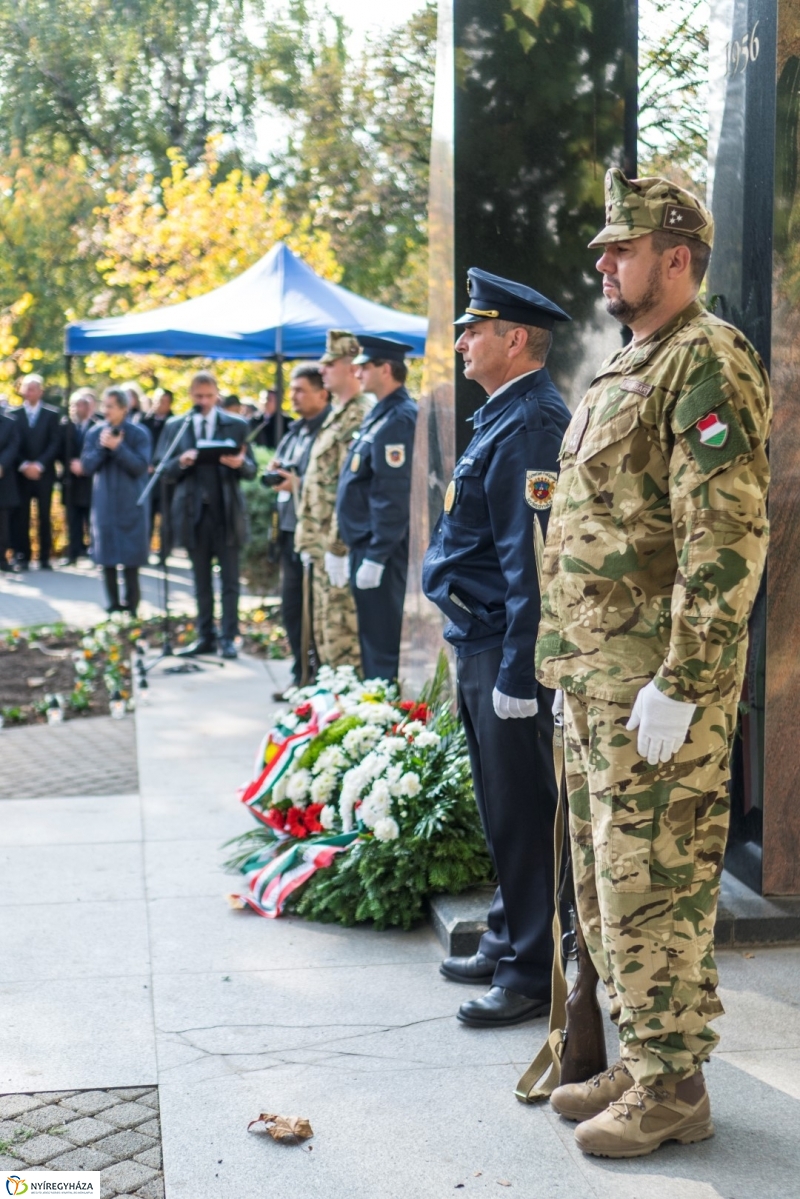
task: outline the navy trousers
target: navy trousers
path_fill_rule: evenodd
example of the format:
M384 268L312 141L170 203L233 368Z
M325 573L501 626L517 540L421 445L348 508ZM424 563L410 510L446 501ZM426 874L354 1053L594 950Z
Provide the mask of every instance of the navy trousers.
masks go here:
M350 581L356 607L363 674L365 679L378 678L392 681L398 678L403 609L408 571L408 539L407 536L386 562L380 587L364 590L355 586L355 578L358 568L368 555L366 545L350 549Z
M480 942L480 951L496 963L493 983L528 997L549 999L553 950L552 933L554 874L553 837L557 792L552 751L552 691L538 687L539 712L536 717L502 720L495 715L491 698L502 659L502 646L468 657L459 657L457 667L459 713L464 725L470 758L475 794L487 843L499 883L489 913L487 930Z

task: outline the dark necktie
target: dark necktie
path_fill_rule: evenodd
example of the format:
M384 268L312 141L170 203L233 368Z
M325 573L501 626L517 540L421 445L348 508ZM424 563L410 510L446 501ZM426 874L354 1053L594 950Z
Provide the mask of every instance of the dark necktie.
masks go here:
M201 424L201 439L206 441L207 437L207 421L204 417Z

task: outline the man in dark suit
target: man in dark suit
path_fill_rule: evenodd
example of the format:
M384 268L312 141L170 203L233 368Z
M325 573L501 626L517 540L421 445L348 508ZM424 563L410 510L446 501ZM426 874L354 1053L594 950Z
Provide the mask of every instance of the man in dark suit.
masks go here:
M16 472L16 468L19 438L19 429L16 422L0 410L0 572L11 572L15 568L8 562L7 553L9 546L9 515L18 505L19 501Z
M69 401L69 416L62 418L61 426L62 441L60 455L63 473L61 480L62 497L66 513L68 532L68 549L65 564L72 565L88 552L92 493L92 478L85 474L80 461L86 435L91 426L98 421L95 415L96 395L91 388L85 387L74 392Z
M159 388L155 393L151 409L142 419L141 423L149 430L152 442L152 459L150 473L154 472L154 463L158 450L161 435L172 415L173 393L169 389ZM162 514L161 531L162 548L165 552L169 551L166 522L162 510L162 492L165 492L165 506L168 512L173 489L163 478L152 492L150 498L150 515L149 538L152 542L156 514Z
M234 641L238 634L239 550L247 538L246 513L239 480L255 478L256 466L250 447L246 444L247 424L240 418L226 413L218 406L219 394L216 380L211 373L202 370L194 376L190 385L193 413L165 469L166 476L175 486L172 508L172 532L176 543L187 547L192 562L198 611L198 638L180 653L187 655L214 652L217 646L214 618L212 570L214 558L220 564L222 588L222 620L221 653L224 658L235 658L237 653ZM234 444L215 462L198 462L198 442L227 440ZM164 454L175 438L180 417L174 417L162 433L160 452Z
M20 436L17 459L17 478L20 502L12 520L12 539L18 563L24 570L29 565L31 556L30 526L31 500L36 499L39 543L39 564L41 570L50 570L52 493L55 481L55 463L61 447L60 416L58 410L42 403L43 381L40 375L32 374L23 378L19 388L24 404L12 411L12 417L17 423Z

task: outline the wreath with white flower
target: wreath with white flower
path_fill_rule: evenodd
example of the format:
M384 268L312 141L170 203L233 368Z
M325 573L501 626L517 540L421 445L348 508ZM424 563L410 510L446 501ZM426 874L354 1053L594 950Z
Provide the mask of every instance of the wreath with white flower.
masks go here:
M352 668L321 669L315 685L291 693L291 707L266 736L257 756L255 778L240 794L260 826L237 840L238 851L230 863L247 875L247 889L231 899L236 907L248 906L263 916L277 917L287 906L308 918L351 924L370 919L380 928L395 924L407 928L422 916L426 897L437 892L455 893L488 880L491 870L473 794L463 729L447 700L448 665L442 656L435 675L418 701L401 700L396 689L381 680L360 681Z

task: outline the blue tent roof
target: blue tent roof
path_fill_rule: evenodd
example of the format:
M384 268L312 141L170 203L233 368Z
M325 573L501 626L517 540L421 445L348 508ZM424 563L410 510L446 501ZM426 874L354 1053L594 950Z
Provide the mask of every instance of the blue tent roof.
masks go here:
M326 330L333 328L391 338L413 345L413 354L424 355L428 320L376 304L317 276L313 270L280 241L258 262L236 279L205 295L184 302L136 314L68 325L65 332L65 353L82 356L96 351L202 357L235 360L272 358L279 354L288 359L319 357L324 351Z

